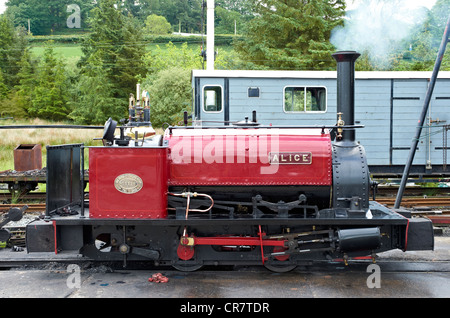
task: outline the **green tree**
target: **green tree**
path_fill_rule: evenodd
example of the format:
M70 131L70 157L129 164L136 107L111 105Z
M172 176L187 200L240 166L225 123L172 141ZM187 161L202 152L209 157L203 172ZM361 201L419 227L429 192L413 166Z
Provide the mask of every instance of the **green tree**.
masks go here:
M34 91L35 76L32 65L30 54L28 49L26 49L23 54L18 64L20 70L17 75L18 84L10 90L6 85L0 72L0 116L7 115L12 116L15 118L23 118L28 116L27 110L31 104L32 95L33 89Z
M89 69L93 62L96 68L101 67L104 82L109 84L110 97L116 99L111 104L109 115L118 121L126 115L129 93L135 91L138 77L143 77L146 73L146 69L143 63L143 57L145 53L145 43L143 42L142 35L136 21L129 16L124 16L117 5L117 1L113 0L101 0L96 8L91 11L90 17L90 22L91 32L82 45L83 56L80 60L81 73L88 77L92 77ZM122 107L115 107L120 104Z
M25 118L27 115L26 111L22 108L17 105L19 105L18 96L14 92L10 92L7 96L6 98L0 99L0 117L7 117L5 116L16 118Z
M202 6L202 0L156 0L151 5L152 9L152 13L165 17L170 24L178 30L177 26L181 27L181 32L200 33L201 29Z
M144 21L151 13L155 12L154 8L159 8L159 0L141 0L137 1L133 0L122 0L121 5L123 11L126 16L130 14L134 17L138 18L140 21Z
M254 0L216 0L215 2L215 6L223 8L229 11L232 11L240 13L243 17L253 17L253 8Z
M156 73L165 69L176 67L182 69L198 69L202 67L202 57L200 56L200 52L194 52L185 42L181 46L177 46L170 42L165 45L165 49L162 49L158 44L152 52L147 53L144 59L145 60L145 64L149 66L149 73L148 78L151 79L154 75Z
M103 124L111 115L111 113L122 113L123 104L117 99L112 96L112 89L111 85L107 79L107 74L102 61L95 53L89 57L84 73L81 76L74 89L76 96L73 96L70 102L73 110L69 115L69 118L73 119L75 123L84 124Z
M15 92L16 96L17 106L27 112L29 108L32 104L34 89L36 87L37 81L36 70L31 57L29 50L26 50L23 55L21 60L19 64L20 70L18 74L19 84L15 88Z
M450 5L450 0L438 0L428 13L427 17L422 25L416 33L412 46L411 59L412 64L411 70L431 70L433 69L439 48L447 22ZM450 70L450 54L449 45L447 44L446 52L443 58L440 70Z
M0 71L0 100L1 100L7 97L8 93L8 89L5 83L4 84L4 79L2 74Z
M266 0L255 2L254 7L257 16L248 23L248 27L242 40L237 42L235 47L242 59L260 68L277 69L328 69L334 67L335 63L331 57L334 47L329 41L331 30L342 23L342 19L345 13L345 0L307 0L303 1L289 0Z
M67 79L65 75L65 71L63 62L57 58L51 45L48 45L45 50L42 60L37 69L37 82L35 87L34 87L31 105L28 110L31 116L52 120L65 120L70 111L68 110L67 100L68 93L67 88Z
M438 48L441 42L444 30L449 16L450 0L437 0L436 2L429 12L428 16L424 24L425 30L429 31L432 36L433 40L433 47Z
M85 27L85 22L87 18L87 14L93 7L95 2L91 0L15 0L8 0L7 5L7 15L13 18L15 26L19 26L28 27L28 19L30 22L31 33L35 35L42 35L57 31L62 29L67 28L67 17L72 13L67 11L67 6L73 4L77 4L80 8L81 27Z
M398 71L430 71L433 69L448 17L448 8L450 8L450 0L438 0L432 8L426 12L426 16L421 23L416 25L412 31L411 36L406 39L400 44L395 53L391 54L390 58L392 62L391 70ZM450 70L450 51L447 43L447 48L443 58L440 70Z
M148 16L145 22L144 33L151 35L168 34L172 34L172 27L165 17L153 14Z
M14 28L11 21L5 16L3 14L0 18L0 74L2 82L2 86L4 86L4 89L7 89L7 86L4 73L5 74L10 72L8 60L11 53L10 48L14 41ZM7 94L6 90L4 93Z
M234 34L236 25L236 32L237 30L241 31L243 27L243 20L241 14L238 12L230 10L220 7L215 7L215 33L220 34Z
M189 111L191 106L191 93L190 79L191 73L189 69L181 69L177 67L172 67L157 73L153 82L149 89L151 107L151 122L154 127L160 127L165 123L173 125L178 123L182 120L184 111Z
M200 52L194 53L192 49L185 43L180 46L176 46L171 42L166 45L164 50L159 47L146 55L146 64L151 66L147 77L142 80L142 88L147 90L150 95L151 122L156 127L160 127L163 123L176 124L182 119L183 111L190 109L191 99L191 80L190 76L192 69L200 69L202 64L202 59L199 54Z
M4 83L10 91L14 86L18 84L18 80L17 75L20 69L19 63L25 51L28 47L28 41L25 32L23 28L15 28L11 20L5 15L0 15L0 70L3 74L4 79Z

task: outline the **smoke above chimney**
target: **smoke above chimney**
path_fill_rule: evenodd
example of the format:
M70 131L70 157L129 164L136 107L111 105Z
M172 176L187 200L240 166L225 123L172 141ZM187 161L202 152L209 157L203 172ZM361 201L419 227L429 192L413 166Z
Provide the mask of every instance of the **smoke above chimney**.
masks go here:
M363 53L367 53L371 62L382 70L390 68L389 55L400 49L405 49L402 46L403 41L410 39L413 34L414 28L423 24L427 14L427 7L413 5L411 0L361 0L354 8L347 11L344 26L337 27L333 30L329 41L335 46L337 50L347 50L351 49ZM409 47L409 43L405 44Z

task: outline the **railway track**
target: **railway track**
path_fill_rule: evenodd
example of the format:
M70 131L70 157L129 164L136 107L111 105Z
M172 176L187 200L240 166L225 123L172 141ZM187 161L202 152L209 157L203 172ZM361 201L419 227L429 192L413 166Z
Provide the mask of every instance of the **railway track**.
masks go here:
M450 195L450 188L444 187L406 187L404 193L405 197L412 196L419 196L428 195L429 197L434 196L441 196ZM46 197L46 192L30 192L19 195L18 199L25 201L45 201ZM377 188L377 199L386 197L395 196L398 191L398 186L381 186ZM8 201L12 200L14 195L8 192L0 192L0 201ZM370 194L373 195L373 193Z
M446 196L438 196L434 197L402 197L401 207L411 208L419 206L438 207L450 207L450 197ZM393 207L395 203L396 197L376 197L376 201L389 207Z
M32 192L30 193L24 194L19 196L18 199L22 201L45 201L46 199L46 193L44 192ZM0 193L0 200L3 201L10 201L13 199L13 195L9 193Z
M409 208L413 208L415 210L414 214L423 216L429 218L433 223L433 225L441 225L450 226L450 197L407 197L402 198L401 207ZM393 207L395 203L395 197L391 197L387 198L377 198L376 201L380 203L389 207Z
M447 208L450 212L450 197L444 196L438 196L436 197L403 197L401 204L401 206L407 208L422 207L424 206L432 208L433 207L438 207L443 209ZM18 203L14 204L0 204L0 213L5 212L12 207L21 207L25 204L29 207L26 212L44 212L46 208L45 203ZM393 207L395 203L395 197L377 197L376 200L379 203L385 205L389 207ZM40 198L45 199L45 195L40 194L34 198L42 197Z
M427 217L436 225L450 225L450 197L444 196L437 197L404 197L402 200L401 206L407 208L412 208L417 210L413 213ZM28 209L24 213L44 213L46 209L45 203L26 203ZM375 200L381 204L385 205L389 207L393 207L395 203L395 197L379 197ZM15 204L0 204L0 215L7 212L10 208L17 207L22 207L25 203L19 203Z
M404 193L405 196L420 196L427 195L431 196L436 195L446 195L450 194L450 187L427 187L411 186L405 188ZM399 188L398 186L379 186L377 189L377 195L380 196L397 195Z
M46 208L46 204L44 203L39 203L29 204L27 203L28 208L25 212L25 213L34 212L45 212ZM2 213L6 212L11 208L16 207L20 208L24 206L25 204L23 203L21 204L1 204L0 207L0 213Z

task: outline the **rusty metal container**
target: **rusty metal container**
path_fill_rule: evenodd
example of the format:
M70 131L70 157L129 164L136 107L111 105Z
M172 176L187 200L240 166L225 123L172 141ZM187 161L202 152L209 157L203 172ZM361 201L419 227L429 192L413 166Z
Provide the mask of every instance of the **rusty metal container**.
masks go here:
M21 144L14 149L14 169L17 171L25 171L29 170L42 169L42 152L40 144Z

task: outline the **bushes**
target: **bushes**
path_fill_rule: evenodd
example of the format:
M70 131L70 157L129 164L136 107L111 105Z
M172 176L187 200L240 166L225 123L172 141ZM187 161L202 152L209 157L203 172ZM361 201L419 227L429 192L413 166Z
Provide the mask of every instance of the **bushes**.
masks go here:
M86 38L87 34L88 33L84 34L73 34L63 35L41 36L30 36L28 39L29 43L33 45L34 44L41 44L49 41L53 41L54 43L63 44L73 44L80 43Z
M161 127L165 122L173 126L183 119L183 111L189 111L191 108L191 94L190 77L191 71L188 69L182 69L178 67L172 67L158 72L149 89L150 99L151 122L154 127Z
M143 30L145 33L154 35L163 34L171 34L172 32L172 28L170 24L165 18L165 17L153 14L148 16L145 22L145 26Z

